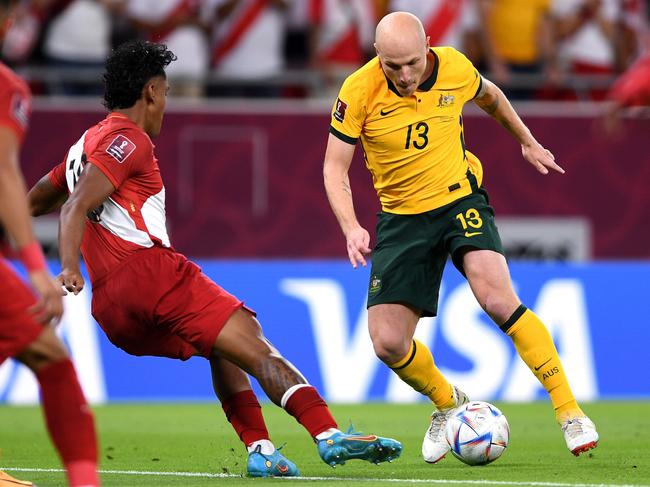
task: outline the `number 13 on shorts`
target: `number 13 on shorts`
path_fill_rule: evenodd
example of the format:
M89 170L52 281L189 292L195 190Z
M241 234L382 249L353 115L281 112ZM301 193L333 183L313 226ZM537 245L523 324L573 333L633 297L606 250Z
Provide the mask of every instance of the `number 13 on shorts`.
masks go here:
M483 221L480 216L479 212L473 208L469 208L464 212L458 213L455 218L460 221L462 226L463 230L467 230L469 226L469 228L477 229L483 227Z

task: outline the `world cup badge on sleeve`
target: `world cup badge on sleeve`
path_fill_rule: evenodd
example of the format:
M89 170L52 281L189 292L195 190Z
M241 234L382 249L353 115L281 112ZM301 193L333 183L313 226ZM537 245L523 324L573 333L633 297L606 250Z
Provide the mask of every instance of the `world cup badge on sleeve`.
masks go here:
M123 135L118 135L110 144L105 151L114 158L118 163L122 164L133 152L136 148L136 145L126 137Z
M348 105L339 98L338 98L336 103L336 107L333 116L336 120L342 123L344 120L345 115Z

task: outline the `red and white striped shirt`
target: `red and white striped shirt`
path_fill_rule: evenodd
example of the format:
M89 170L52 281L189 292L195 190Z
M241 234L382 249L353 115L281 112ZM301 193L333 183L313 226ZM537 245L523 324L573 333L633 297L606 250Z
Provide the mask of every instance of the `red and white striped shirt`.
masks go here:
M389 11L407 11L417 16L423 24L426 35L430 37L430 46L451 46L462 51L462 37L464 32L476 28L478 24L478 14L473 0L430 0L426 1L414 0L390 0Z
M88 215L81 250L92 283L108 273L126 257L140 249L154 247L171 247L166 228L165 191L158 164L153 151L154 147L148 135L128 118L120 114L109 114L104 120L87 130L69 150L64 160L49 173L50 180L59 189L72 193L86 164L94 164L110 181L116 189L99 207Z

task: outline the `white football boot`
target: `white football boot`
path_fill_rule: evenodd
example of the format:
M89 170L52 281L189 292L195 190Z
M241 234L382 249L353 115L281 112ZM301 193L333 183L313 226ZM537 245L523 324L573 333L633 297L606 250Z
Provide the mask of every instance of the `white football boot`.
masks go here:
M431 423L425 434L422 445L422 455L425 461L429 463L436 463L444 458L450 448L445 435L445 429L447 421L451 416L455 409L469 401L467 395L453 385L453 393L455 401L455 406L444 410L437 410L432 413L431 418Z
M576 456L580 454L596 447L599 437L594 424L587 416L570 419L564 421L561 426L568 449Z

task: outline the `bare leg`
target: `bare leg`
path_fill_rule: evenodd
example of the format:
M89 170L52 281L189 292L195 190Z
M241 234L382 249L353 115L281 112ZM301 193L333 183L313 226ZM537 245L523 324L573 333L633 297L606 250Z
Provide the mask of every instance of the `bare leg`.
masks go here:
M222 403L227 399L235 394L251 389L250 381L247 374L239 367L233 363L217 355L213 355L210 359L213 387L216 395Z
M463 258L463 264L467 279L476 298L481 306L497 325L501 325L506 322L521 303L513 289L506 260L501 254L488 250L473 250L466 253Z
M240 309L231 316L215 341L213 352L213 356L222 357L255 377L270 399L277 405L281 405L281 401L285 392L294 385L308 383L302 375L294 366L281 355L263 335L259 322L247 311Z
M389 366L403 359L409 351L419 318L419 311L404 305L388 303L371 306L368 311L368 326L371 339L377 357Z
M64 345L56 335L53 328L49 327L44 327L44 332L22 352L15 358L36 373L44 367L68 359L68 353Z

